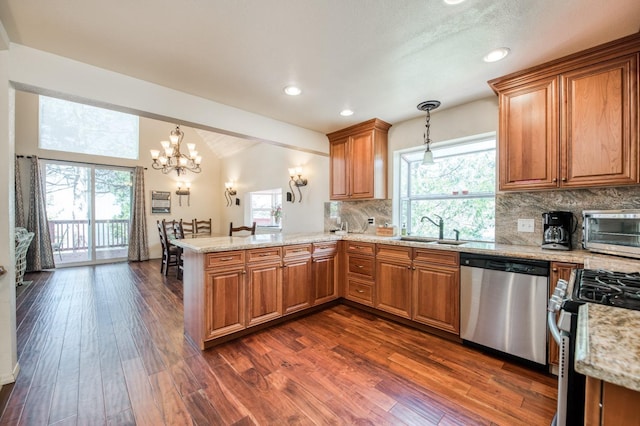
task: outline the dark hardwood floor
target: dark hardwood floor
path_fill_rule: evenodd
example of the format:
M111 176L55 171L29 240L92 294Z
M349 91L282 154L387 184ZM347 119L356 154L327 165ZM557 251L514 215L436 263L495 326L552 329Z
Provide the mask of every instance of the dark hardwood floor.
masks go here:
M26 279L35 280L17 299L18 355L21 370L0 420L0 425L76 425L110 424L169 425L190 424L205 425L358 424L471 425L475 424L526 425L549 425L555 409L556 383L554 378L484 354L476 350L390 322L342 304L200 353L183 338L182 282L160 275L158 261L73 268L28 275Z

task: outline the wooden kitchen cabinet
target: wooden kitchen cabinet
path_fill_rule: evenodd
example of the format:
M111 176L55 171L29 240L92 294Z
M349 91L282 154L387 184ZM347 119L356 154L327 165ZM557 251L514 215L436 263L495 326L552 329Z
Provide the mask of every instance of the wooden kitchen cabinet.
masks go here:
M311 244L284 246L282 276L283 300L283 313L284 315L311 307L313 303L312 292L312 267L311 256L312 248Z
M247 306L247 327L263 323L277 318L282 316L282 272L281 247L274 247L274 248L247 250L247 298L246 302Z
M635 426L640 424L640 412L637 407L640 405L640 392L635 391L615 384L591 377L587 376L586 379L585 412L585 426Z
M328 242L326 243L314 243L312 257L312 271L313 281L312 290L314 294L313 301L314 305L325 303L338 298L338 292L336 276L337 272L336 266L337 250L337 242Z
M385 199L387 195L387 133L391 125L379 119L373 119L368 121L328 134L330 145L330 199L335 200L364 199Z
M406 247L378 244L376 256L376 295L374 307L381 310L409 319L411 318L411 299L412 255L413 249Z
M200 337L205 341L211 339L245 329L245 276L244 253L240 251L226 253L212 254L207 255L208 263L216 266L205 270L204 303L204 335Z
M376 245L372 243L365 243L361 242L347 241L345 245L345 273L344 277L345 283L345 298L365 305L374 306L375 270L375 255Z
M550 268L549 289L549 297L553 294L557 283L559 279L563 279L568 282L570 278L572 270L584 268L582 264L567 263L561 262L551 262ZM548 353L548 363L551 365L558 366L559 362L559 347L549 332L548 335L548 340L549 344ZM556 321L557 321L559 314L558 312L556 315Z
M638 183L638 53L640 49L640 36L634 35L548 63L489 81L490 85L499 96L499 129L498 148L499 170L499 189L503 191L626 185Z
M413 311L412 320L452 333L459 335L460 329L460 314L459 310L460 300L459 253L439 250L416 249L413 265Z

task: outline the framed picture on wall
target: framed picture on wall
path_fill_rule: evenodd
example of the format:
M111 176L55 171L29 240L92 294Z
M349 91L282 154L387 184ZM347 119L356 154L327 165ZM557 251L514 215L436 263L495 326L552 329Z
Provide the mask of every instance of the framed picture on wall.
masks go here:
M169 214L171 213L171 193L167 191L152 191L151 204L151 213L154 214L156 213Z

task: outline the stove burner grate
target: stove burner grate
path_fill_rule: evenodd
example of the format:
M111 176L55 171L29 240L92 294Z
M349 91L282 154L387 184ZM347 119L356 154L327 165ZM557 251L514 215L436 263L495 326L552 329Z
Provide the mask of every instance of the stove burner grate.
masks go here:
M578 283L576 296L577 300L619 307L636 310L640 310L640 273L629 273L601 270L593 270L586 269L578 271L576 278Z

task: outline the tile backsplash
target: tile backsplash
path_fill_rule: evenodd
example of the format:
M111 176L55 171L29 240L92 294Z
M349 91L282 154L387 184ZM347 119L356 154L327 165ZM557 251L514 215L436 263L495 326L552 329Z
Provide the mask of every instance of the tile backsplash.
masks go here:
M581 230L582 224L582 210L640 209L640 186L630 186L628 187L600 188L508 193L496 194L496 243L538 246L542 239L542 213L550 211L572 211L578 221L572 240L573 248L580 248L582 240ZM359 233L375 234L375 226L366 226L367 219L374 216L376 226L392 222L392 200L369 200L365 201L336 201L326 202L324 206L324 231L328 232L340 227L337 222L338 217L349 224L349 231ZM526 219L534 219L534 233L517 232L517 222L519 218Z

